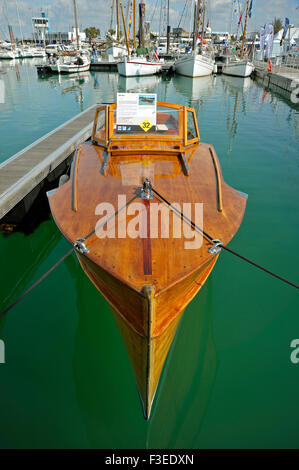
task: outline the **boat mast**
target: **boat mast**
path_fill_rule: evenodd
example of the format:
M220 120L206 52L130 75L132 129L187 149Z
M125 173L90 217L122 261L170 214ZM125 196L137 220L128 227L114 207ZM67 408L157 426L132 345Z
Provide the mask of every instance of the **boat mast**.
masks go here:
M167 54L169 54L170 44L170 33L169 16L169 5L170 1L168 0L167 9Z
M134 0L133 5L133 32L134 36L133 45L134 51L136 48L136 0Z
M21 36L21 40L23 51L24 49L24 43L22 30L21 25L19 11L17 0L15 0L16 7L18 20L19 24L19 28Z
M192 48L193 46L193 53L195 53L195 50L197 38L198 22L198 17L199 13L198 4L197 0L195 0L194 5L194 16L193 33L193 43Z
M74 16L75 22L76 38L77 46L77 50L79 50L79 37L78 24L77 13L76 0L73 0L74 8Z
M116 0L116 11L117 27L117 36L116 38L118 42L120 38L119 29L119 0Z
M204 0L203 13L202 28L201 43L203 46L203 42L205 33L205 21L206 5L206 1Z
M111 5L111 11L110 26L110 33L113 28L113 22L114 6L114 0L112 0Z
M130 56L130 52L128 39L126 26L124 14L123 7L122 3L120 3L120 6L122 17L124 31L126 44L127 48L128 56Z
M249 7L249 0L247 0L246 7L246 12L244 28L242 44L242 57L244 57L244 52L246 36L247 28L248 15Z

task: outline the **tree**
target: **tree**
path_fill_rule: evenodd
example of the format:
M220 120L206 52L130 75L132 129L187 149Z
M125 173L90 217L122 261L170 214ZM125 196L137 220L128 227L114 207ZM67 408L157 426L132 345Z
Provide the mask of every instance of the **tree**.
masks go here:
M91 39L97 37L95 36L100 36L100 29L97 28L93 26L87 28L86 27L84 31L88 39Z
M273 23L274 29L274 34L275 34L280 31L283 27L283 26L282 22L280 18L276 18L276 16Z

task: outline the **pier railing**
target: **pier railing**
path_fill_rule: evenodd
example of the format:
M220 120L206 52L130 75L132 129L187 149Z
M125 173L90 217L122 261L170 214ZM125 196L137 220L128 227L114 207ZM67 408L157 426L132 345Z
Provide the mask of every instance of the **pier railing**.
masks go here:
M299 72L299 54L289 54L285 56L279 56L275 58L271 59L272 65L272 72L280 74L284 74L293 73ZM258 60L254 60L254 64L256 68L267 71L270 62L266 62Z

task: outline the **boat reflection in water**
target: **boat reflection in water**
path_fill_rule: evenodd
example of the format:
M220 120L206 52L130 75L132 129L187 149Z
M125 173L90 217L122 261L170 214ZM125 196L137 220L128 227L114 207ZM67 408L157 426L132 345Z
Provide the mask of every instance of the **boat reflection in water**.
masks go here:
M246 116L247 107L250 96L250 91L253 84L253 80L249 77L241 78L243 77L237 77L222 75L221 79L227 98L227 110L226 127L228 131L229 137L229 144L227 154L229 154L232 152L233 144L234 139L237 134L238 123L239 109L241 105L241 111L239 115ZM231 97L233 97L233 102L231 106Z
M213 335L213 275L202 289L200 295L195 298L186 310L169 354L158 388L159 399L153 409L151 419L148 426L141 427L141 418L135 381L124 345L120 338L108 304L98 294L86 277L74 257L68 257L65 263L75 283L78 324L75 337L73 365L73 371L77 402L90 444L94 447L110 448L112 441L117 448L129 448L132 444L138 448L183 448L187 434L193 437L189 447L196 447L203 420L207 409L217 371L217 358Z
M152 92L157 92L157 88L161 80L161 76L155 75L149 75L151 76L129 77L119 76L118 83L118 87L120 92L147 92L145 91Z
M176 90L183 95L188 98L189 102L194 104L191 102L200 100L206 96L211 96L216 83L217 77L213 76L208 76L196 78L185 77L177 75L173 79L173 83Z

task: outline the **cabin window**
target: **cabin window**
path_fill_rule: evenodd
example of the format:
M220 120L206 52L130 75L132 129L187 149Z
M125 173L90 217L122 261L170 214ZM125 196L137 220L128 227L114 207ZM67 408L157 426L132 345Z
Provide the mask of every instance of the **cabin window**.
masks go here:
M186 108L186 140L185 144L190 146L190 144L198 141L199 136L196 118L194 110L190 108Z
M107 118L108 114L107 111L106 106L104 106L97 109L95 118L94 123L93 131L92 135L93 135L92 139L97 142L102 144L105 145L107 144Z

